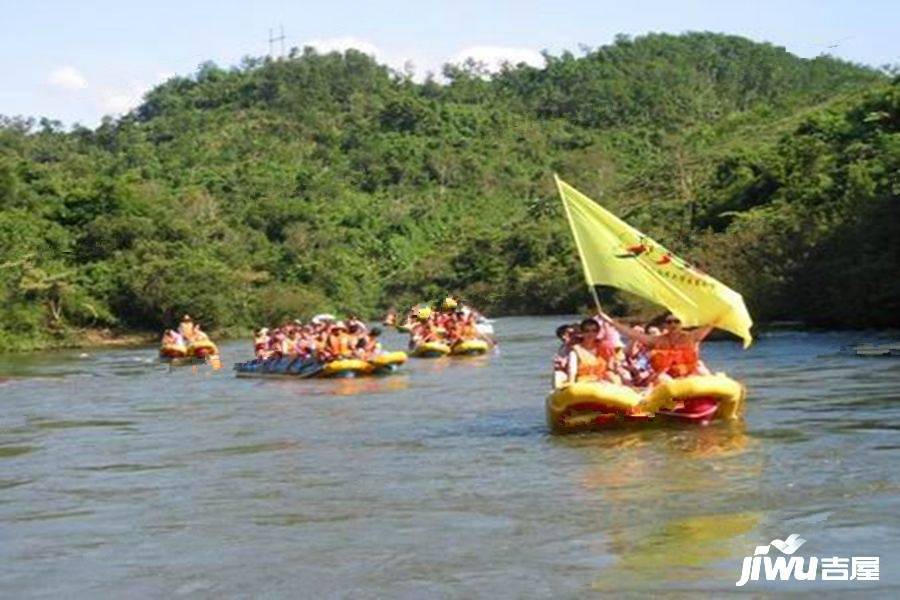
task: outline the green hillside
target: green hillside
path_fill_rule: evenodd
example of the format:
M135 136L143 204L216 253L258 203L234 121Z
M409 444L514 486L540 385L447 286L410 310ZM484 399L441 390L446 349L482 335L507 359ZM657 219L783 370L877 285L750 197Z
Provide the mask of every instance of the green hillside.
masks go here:
M443 80L417 83L356 51L320 55L308 48L280 61L249 59L231 70L204 63L193 76L174 78L152 90L139 108L121 119L67 132L53 121L3 118L0 127L0 348L21 348L68 343L87 326L156 331L187 310L212 329L240 331L254 325L320 310L351 310L369 315L451 290L495 314L565 312L583 307L587 296L551 177L554 171L628 220L744 293L756 320L791 318L831 326L900 325L900 201L900 83L874 70L825 57L805 61L771 45L716 33L627 37L581 56L547 56L547 67L510 66L497 76L485 76L477 65L446 67Z

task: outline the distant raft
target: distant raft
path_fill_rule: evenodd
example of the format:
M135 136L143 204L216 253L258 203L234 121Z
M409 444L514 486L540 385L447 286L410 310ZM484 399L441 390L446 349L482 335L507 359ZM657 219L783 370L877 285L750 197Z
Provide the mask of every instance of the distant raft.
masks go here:
M892 343L890 344L877 345L875 344L861 344L849 346L842 348L841 353L862 357L900 357L900 343Z
M714 375L699 375L670 380L659 384L644 393L629 387L608 382L577 382L553 391L546 400L546 414L548 425L553 433L566 433L590 430L601 430L624 424L648 424L652 422L679 421L705 424L714 419L731 420L739 418L747 391L743 385L720 372Z
M160 360L167 363L172 366L180 366L204 364L210 364L215 371L221 368L221 360L219 356L217 346L212 342L208 340L200 340L187 345L179 344L163 344L160 348L159 354Z
M458 342L451 347L450 354L457 356L473 356L485 354L490 350L490 345L487 341L480 339L472 339L468 340L463 340Z
M269 359L264 361L254 360L234 364L237 377L279 377L304 378L348 378L388 374L394 372L407 361L407 353L400 351L380 354L369 361L355 358L340 359L323 363L313 359L302 360L286 357Z

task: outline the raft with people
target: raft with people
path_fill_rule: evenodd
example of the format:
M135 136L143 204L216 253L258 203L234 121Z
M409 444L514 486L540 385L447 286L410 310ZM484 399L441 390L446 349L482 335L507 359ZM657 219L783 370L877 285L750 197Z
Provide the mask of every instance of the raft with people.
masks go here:
M174 365L195 364L205 362L212 362L216 367L219 363L219 351L216 345L201 328L199 323L195 323L189 315L184 315L177 329L170 329L165 331L162 337L159 353L160 360Z
M564 325L556 330L561 345L554 360L553 388L546 400L546 419L552 433L566 433L631 425L644 426L653 423L678 422L706 424L714 420L733 420L741 417L747 392L744 386L724 373L712 373L700 357L700 345L716 327L741 337L745 348L751 343L750 329L752 322L740 295L623 222L557 177L556 181L589 288L597 308L597 314L575 325ZM623 289L669 309L663 321L632 327L619 322L602 311L596 289L599 284Z
M394 372L407 361L407 354L401 351L385 352L379 341L381 330L377 328L369 329L362 321L352 315L342 322L329 313L314 316L308 324L298 320L271 329L264 327L257 332L254 341L255 358L234 365L237 377L345 378L384 375Z
M238 377L264 377L277 376L301 378L344 378L385 375L396 372L407 360L406 352L396 351L378 355L367 360L355 358L338 359L324 362L315 359L299 360L289 357L275 357L263 360L255 359L237 364L233 367Z
M553 433L564 433L602 429L631 424L645 425L655 422L676 421L705 424L715 419L732 420L741 417L746 391L744 386L723 373L710 375L694 375L658 383L644 390L610 382L583 381L564 386L550 393L546 401L547 423Z
M418 358L438 358L446 356L462 357L485 355L495 346L494 340L479 327L479 322L484 320L482 315L453 296L447 296L434 310L428 304L415 306L407 316L407 323L412 323L409 327L410 340L409 345L412 355Z

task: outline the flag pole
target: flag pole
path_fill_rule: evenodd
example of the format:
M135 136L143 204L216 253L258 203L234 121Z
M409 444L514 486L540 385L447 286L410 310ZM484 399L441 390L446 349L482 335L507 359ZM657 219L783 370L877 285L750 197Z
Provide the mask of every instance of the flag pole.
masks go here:
M562 189L562 182L555 172L554 177L558 192L560 196L571 231L578 251L586 282L590 290L597 309L598 313L602 312L602 308L594 285L591 280L578 235L575 229L574 224L569 207Z

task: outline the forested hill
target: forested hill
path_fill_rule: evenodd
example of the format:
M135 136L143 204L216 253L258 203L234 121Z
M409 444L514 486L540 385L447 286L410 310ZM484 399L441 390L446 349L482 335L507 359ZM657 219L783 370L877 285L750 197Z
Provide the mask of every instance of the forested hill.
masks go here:
M553 171L743 293L756 320L793 319L834 326L900 325L900 178L900 84L877 71L826 57L805 61L777 47L731 36L697 33L626 38L583 55L547 56L545 69L519 65L490 77L474 64L446 68L441 80L418 83L355 51L322 55L308 49L281 60L248 59L231 70L204 63L193 76L173 78L150 92L141 106L122 119L65 132L56 122L4 118L0 129L0 348L64 343L81 327L157 330L187 310L212 329L241 329L321 310L350 310L368 314L448 292L460 293L492 314L573 312L588 299L553 184Z

